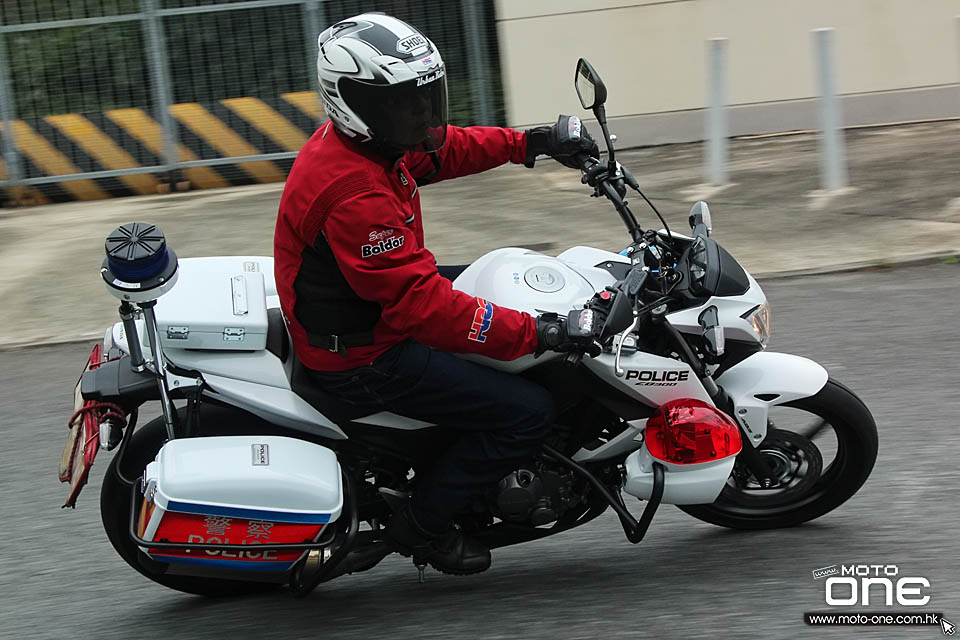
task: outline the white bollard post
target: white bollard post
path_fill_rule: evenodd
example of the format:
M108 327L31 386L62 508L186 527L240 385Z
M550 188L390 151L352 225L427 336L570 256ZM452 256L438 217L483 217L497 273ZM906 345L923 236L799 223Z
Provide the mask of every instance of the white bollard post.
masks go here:
M707 63L708 105L706 121L706 147L708 182L714 185L722 185L727 183L727 173L726 169L728 128L726 106L726 55L728 42L727 38L712 38L707 41Z
M960 63L960 15L955 16L956 33L957 37L956 39L957 45L958 63Z
M821 128L820 145L821 188L828 191L843 189L847 186L847 172L843 133L841 129L842 117L839 103L836 96L836 88L834 63L834 50L835 28L821 28L812 30L819 79L820 97L820 107L819 111Z

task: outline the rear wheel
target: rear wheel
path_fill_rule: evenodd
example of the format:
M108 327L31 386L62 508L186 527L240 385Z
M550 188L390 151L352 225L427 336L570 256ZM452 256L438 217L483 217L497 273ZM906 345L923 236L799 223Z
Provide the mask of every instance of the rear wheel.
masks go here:
M833 510L854 495L867 479L874 465L878 450L878 437L874 419L865 405L853 392L834 380L830 380L816 395L771 408L767 436L757 449L774 472L775 484L764 488L739 461L716 501L709 505L680 506L684 512L706 522L737 529L764 529L788 527L812 520Z
M129 523L131 503L131 486L123 482L117 472L120 458L116 455L108 466L101 491L100 509L103 526L111 543L118 553L129 565L148 578L167 587L192 594L216 597L232 596L263 592L275 589L279 584L214 578L207 578L166 574L169 565L151 560L138 547L129 536ZM131 437L122 460L122 474L127 479L138 480L149 462L153 460L166 439L165 425L162 416L137 429ZM203 407L200 423L204 425L204 435L234 435L242 433L263 433L269 426L245 414L215 407Z

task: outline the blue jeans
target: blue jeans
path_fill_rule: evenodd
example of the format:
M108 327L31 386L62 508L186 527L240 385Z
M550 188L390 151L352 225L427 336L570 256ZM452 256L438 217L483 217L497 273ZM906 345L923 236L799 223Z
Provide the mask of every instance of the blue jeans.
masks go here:
M489 368L428 347L411 338L396 345L376 359L371 365L340 372L310 372L322 389L344 402L371 407L457 430L461 434L456 443L442 454L427 472L417 478L412 503L414 518L421 527L437 535L447 530L454 516L465 511L473 498L496 484L507 474L529 462L550 430L555 414L553 397L546 389L526 379Z

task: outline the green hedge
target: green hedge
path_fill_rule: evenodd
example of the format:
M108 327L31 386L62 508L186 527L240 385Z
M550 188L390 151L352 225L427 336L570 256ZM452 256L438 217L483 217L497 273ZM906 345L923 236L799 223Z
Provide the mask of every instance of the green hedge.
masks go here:
M308 47L301 5L272 7L164 17L164 27L174 102L209 102L237 96L273 97L285 92L309 90L315 62ZM144 31L140 21L11 33L4 36L17 117L39 117L50 114L101 111L115 108L152 106L153 101ZM320 4L322 26L367 10L383 11L407 21L424 31L439 47L448 67L452 122L469 125L474 117L461 3L438 0L415 2L408 0L330 0ZM3 25L122 14L139 11L139 0L9 0L1 3ZM490 74L497 84L490 89L499 123L503 118L492 0L484 0L484 18L490 50L488 58L495 65ZM162 0L165 8L231 3L220 0Z

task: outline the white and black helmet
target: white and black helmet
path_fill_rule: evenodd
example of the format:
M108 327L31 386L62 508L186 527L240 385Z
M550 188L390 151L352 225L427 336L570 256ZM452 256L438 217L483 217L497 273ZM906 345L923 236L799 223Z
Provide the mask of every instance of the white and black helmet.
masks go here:
M362 142L370 141L386 151L424 150L431 151L439 149L445 141L447 118L447 93L445 67L438 50L426 36L401 20L379 13L364 13L334 24L319 35L317 68L321 95L326 113L342 132Z

